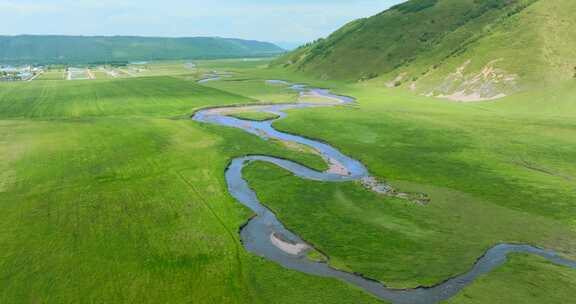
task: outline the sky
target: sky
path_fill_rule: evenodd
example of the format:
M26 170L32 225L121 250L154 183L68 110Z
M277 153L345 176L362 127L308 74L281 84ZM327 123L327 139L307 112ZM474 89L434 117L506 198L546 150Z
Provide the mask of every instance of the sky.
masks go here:
M90 35L129 35L170 37L215 36L248 39L286 43L298 43L310 41L327 35L349 21L362 17L373 15L404 0L202 0L164 0L160 1L144 0L0 0L0 19L3 23L0 27L0 35L37 34Z

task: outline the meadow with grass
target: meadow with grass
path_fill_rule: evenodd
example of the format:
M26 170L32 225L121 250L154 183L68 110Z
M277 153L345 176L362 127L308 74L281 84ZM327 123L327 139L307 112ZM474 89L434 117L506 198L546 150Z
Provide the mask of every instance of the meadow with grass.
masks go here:
M0 225L1 266L0 303L76 303L89 302L112 303L183 303L187 302L218 303L280 303L329 301L347 303L359 299L376 303L371 297L338 281L320 279L285 271L277 266L245 253L239 242L238 229L251 215L230 198L223 183L223 172L230 157L251 153L269 154L295 159L314 167L323 161L317 156L293 152L278 144L264 142L238 131L197 124L188 118L195 109L216 105L259 102L254 99L197 85L192 81L171 77L130 78L129 79L70 81L39 80L29 83L1 84L0 137L1 161L0 194L2 221ZM317 294L317 290L331 290L328 295Z
M263 202L274 210L282 221L329 256L331 265L340 269L361 273L399 288L433 285L469 269L488 248L500 243L525 243L558 250L567 257L574 257L574 178L576 169L570 161L576 157L574 116L573 82L569 81L550 89L516 95L496 102L464 104L420 96L398 89L387 89L367 83L353 84L338 82L316 81L318 85L332 88L341 94L358 97L357 107L324 108L292 111L287 119L275 123L275 127L288 132L324 140L365 163L370 171L403 191L428 193L433 201L429 206L416 206L401 200L380 197L355 184L341 185L304 181L272 165L255 163L247 171L248 179ZM538 303L541 297L533 297L532 285L540 284L540 277L534 277L530 284L515 284L517 300ZM265 79L275 72L295 81L285 70L252 71ZM522 281L523 264L519 262L506 266L510 273L517 273ZM559 267L560 275L571 275L575 270ZM485 294L469 301L481 303L491 296ZM546 280L547 289L554 289L553 280ZM486 281L481 280L470 288L480 288ZM559 287L566 288L566 281L558 281ZM229 83L224 81L217 84L224 89ZM545 110L538 112L533 109L545 106Z
M235 117L243 120L258 121L265 121L275 119L279 117L277 114L262 112L251 112L247 111L245 112L241 112L230 114L229 116Z
M129 303L382 303L376 298L339 280L316 277L289 270L243 250L238 229L253 215L230 196L223 175L230 160L243 155L263 154L289 159L313 168L325 169L324 159L312 151L304 151L274 140L265 141L239 130L191 121L193 111L214 106L298 101L298 94L286 87L266 84L268 78L308 83L358 98L354 106L295 110L273 127L327 142L364 163L371 173L402 191L429 194L432 202L423 206L370 192L357 183L328 183L303 180L273 165L255 162L245 170L246 177L262 201L275 212L283 223L326 255L332 267L361 274L399 288L433 285L468 270L487 249L499 243L525 243L556 250L567 258L576 258L575 185L576 132L573 82L565 82L552 89L515 95L496 102L464 104L420 96L401 88L391 89L374 84L320 80L284 69L267 67L267 61L221 60L196 62L193 70L183 62L152 62L141 75L119 78L67 81L57 78L59 70L29 83L0 83L0 248L0 303ZM513 255L506 264L475 282L449 303L566 303L567 296L574 293L575 271L531 256ZM195 82L210 71L231 72L233 76L201 85ZM256 111L233 114L243 119L264 120L275 118Z

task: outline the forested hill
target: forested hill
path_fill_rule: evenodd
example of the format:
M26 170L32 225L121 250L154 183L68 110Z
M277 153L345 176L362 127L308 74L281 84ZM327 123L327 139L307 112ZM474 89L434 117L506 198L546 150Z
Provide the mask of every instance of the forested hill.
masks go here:
M0 36L0 63L37 63L41 64L54 63L84 63L130 61L166 60L187 59L206 59L273 56L284 52L281 48L271 43L236 39L205 37L179 38L131 37L116 36L112 37L58 36L36 36L24 35L22 36Z

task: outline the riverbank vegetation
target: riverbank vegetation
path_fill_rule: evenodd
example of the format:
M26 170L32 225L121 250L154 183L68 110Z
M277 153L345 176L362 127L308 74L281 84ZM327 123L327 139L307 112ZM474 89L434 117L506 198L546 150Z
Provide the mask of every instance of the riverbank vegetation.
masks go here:
M291 112L288 118L274 124L282 130L328 141L349 155L362 160L375 175L387 180L403 191L428 193L433 200L429 206L415 206L402 201L379 197L354 184L327 184L302 180L268 164L253 164L247 171L248 178L263 202L272 208L286 225L330 256L332 265L345 270L359 272L396 287L410 287L435 284L449 277L466 271L487 248L501 242L524 243L555 249L568 256L575 257L573 187L576 168L571 161L576 155L576 126L571 123L575 115L572 82L563 83L552 89L516 95L498 102L478 103L458 103L418 96L400 89L386 89L368 84L350 85L323 81L320 85L335 88L339 93L358 97L357 107L322 108ZM559 268L566 273L573 273L570 269ZM538 284L536 276L530 284ZM517 263L505 267L515 268ZM529 291L524 287L519 293Z
M278 118L279 117L277 114L264 112L237 112L239 113L235 113L228 115L230 116L245 120L258 121L266 121Z

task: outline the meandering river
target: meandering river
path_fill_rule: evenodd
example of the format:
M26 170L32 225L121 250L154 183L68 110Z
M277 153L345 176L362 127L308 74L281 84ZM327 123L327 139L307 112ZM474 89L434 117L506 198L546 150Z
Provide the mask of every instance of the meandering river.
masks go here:
M289 86L303 96L320 96L330 101L319 103L302 103L215 108L198 111L193 117L195 121L240 129L265 139L275 139L300 144L316 150L328 163L337 164L344 169L321 172L306 167L292 161L264 155L243 156L232 160L225 173L229 193L241 203L253 211L255 215L241 230L241 239L246 250L290 269L317 276L336 278L358 287L385 301L401 304L432 304L451 298L481 275L485 274L506 262L509 253L527 253L543 257L551 262L576 269L576 261L564 259L554 251L543 249L528 245L508 244L499 244L488 250L474 265L472 269L465 273L434 286L400 290L388 288L381 283L359 275L334 269L325 263L311 261L306 256L313 247L285 227L269 209L261 203L242 175L243 168L255 161L272 163L303 179L330 182L343 182L370 179L369 170L360 162L344 154L328 144L276 130L272 126L273 122L287 116L285 110L318 107L329 107L350 104L356 101L352 98L333 94L328 90L308 87L304 85L292 84L279 80L268 80L268 84ZM278 118L260 122L250 121L231 117L226 115L240 110L264 112L276 114ZM383 192L388 189L386 185L375 187Z

